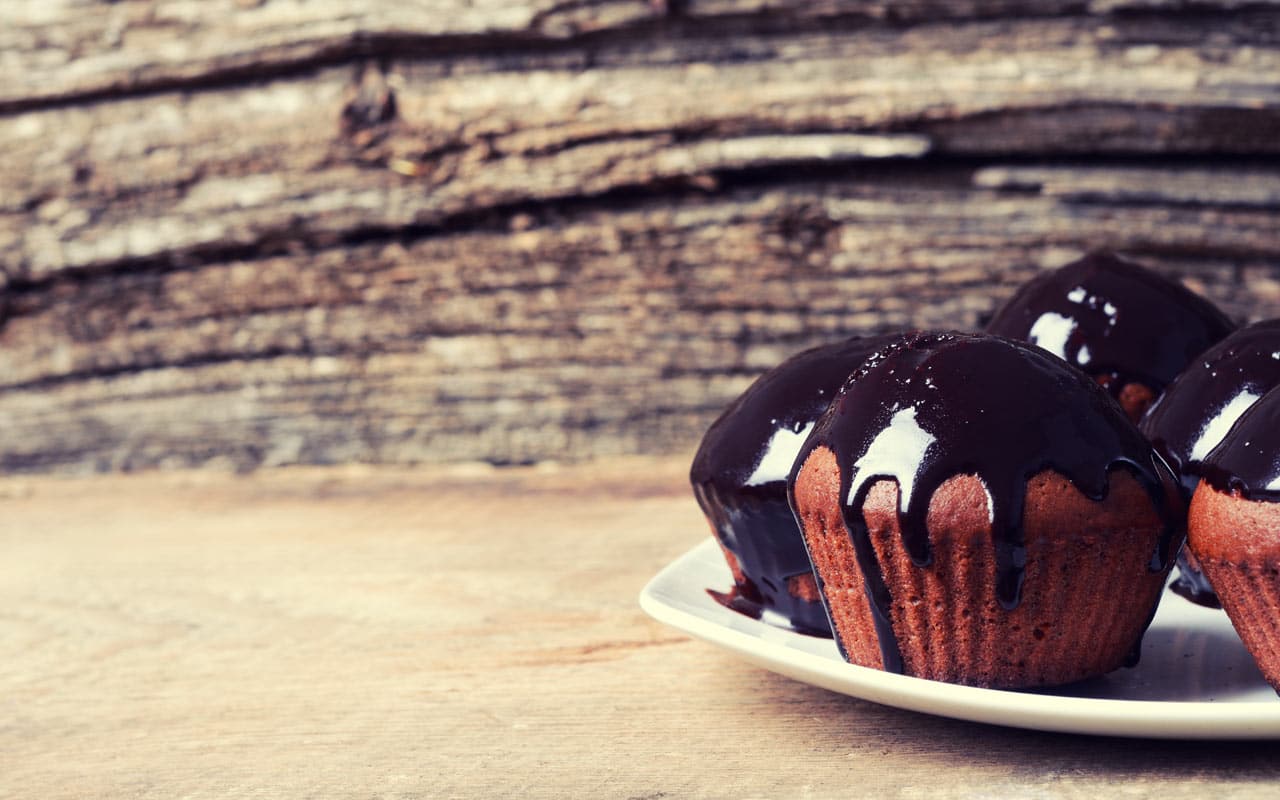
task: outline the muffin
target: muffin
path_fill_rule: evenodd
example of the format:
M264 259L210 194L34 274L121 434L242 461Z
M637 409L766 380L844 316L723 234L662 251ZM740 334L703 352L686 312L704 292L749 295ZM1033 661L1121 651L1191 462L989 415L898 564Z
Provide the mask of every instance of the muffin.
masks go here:
M1232 623L1269 683L1280 692L1280 389L1273 389L1244 413L1226 437L1205 458L1201 466L1202 479L1194 494L1188 518L1188 545L1208 579Z
M1241 328L1195 359L1168 387L1140 423L1140 428L1178 476L1188 501L1199 483L1201 462L1224 438L1238 419L1261 397L1280 383L1280 320L1270 320ZM1185 547L1178 557L1178 576L1172 585L1173 590L1195 602L1216 607L1218 602L1211 587Z
M789 492L842 655L853 664L944 681L989 687L1020 688L1063 684L1102 674L1135 661L1141 638L1154 613L1174 552L1181 543L1181 509L1173 475L1106 392L1086 375L1040 349L987 334L916 334L882 350L851 375L798 453Z
M854 338L801 352L760 377L722 413L703 436L689 475L695 495L723 551L734 577L734 592L713 594L720 603L753 616L778 614L781 622L803 632L830 636L830 630L803 543L786 497L789 471L801 444L845 379L869 355L897 337Z
M1038 345L1091 375L1111 393L1135 422L1190 360L1231 332L1234 324L1209 301L1151 270L1107 253L1095 253L1027 282L994 316L985 331Z

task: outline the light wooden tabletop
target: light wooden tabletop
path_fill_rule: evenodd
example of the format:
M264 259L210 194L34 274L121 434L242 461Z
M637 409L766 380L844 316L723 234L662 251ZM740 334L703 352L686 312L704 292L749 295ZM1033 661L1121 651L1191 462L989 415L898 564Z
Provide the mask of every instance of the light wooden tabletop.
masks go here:
M756 797L1183 797L1277 796L1280 768L1274 743L1146 742L1020 731L925 716L840 696L771 674L651 621L637 608L636 595L648 577L708 534L684 483L685 459L628 459L568 468L305 469L231 475L180 473L74 479L0 479L0 796L7 797Z

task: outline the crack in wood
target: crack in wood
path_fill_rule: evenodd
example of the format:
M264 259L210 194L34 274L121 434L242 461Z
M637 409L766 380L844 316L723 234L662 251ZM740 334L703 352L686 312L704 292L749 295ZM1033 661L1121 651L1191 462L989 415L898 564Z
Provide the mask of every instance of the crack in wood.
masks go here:
M42 19L33 26L20 16L6 20L0 7L0 50L31 60L29 67L9 70L7 82L0 82L0 115L113 101L119 98L217 90L261 80L300 77L328 67L356 64L371 58L386 60L445 60L480 54L573 54L660 37L666 39L720 34L783 35L821 31L865 31L870 23L893 33L943 20L959 22L1118 18L1141 26L1184 18L1188 23L1225 21L1275 11L1271 3L1219 1L1203 3L1053 0L1001 0L997 2L840 3L760 2L753 0L529 0L494 15L502 22L482 22L484 11L460 7L454 16L446 8L424 18L385 17L375 9L354 19L340 12L327 19L324 10L301 26L272 32L261 40L238 44L248 23L227 30L227 21L245 13L214 2L202 3L198 16L180 23L190 44L180 52L139 50L126 55L123 68L118 50L126 32L150 34L166 28L166 21L124 16L110 37L94 18ZM84 64L102 61L101 70L79 69L70 83L42 64L73 58ZM44 28L60 31L55 41L79 40L65 53L35 44ZM625 10L603 26L592 21L610 7ZM453 16L467 20L456 26L440 22ZM122 0L121 6L138 6L143 0ZM61 13L75 14L74 6Z
M516 665L533 667L550 666L587 661L614 660L625 657L635 651L658 647L686 644L692 641L687 637L667 637L658 639L607 641L515 654L513 660Z

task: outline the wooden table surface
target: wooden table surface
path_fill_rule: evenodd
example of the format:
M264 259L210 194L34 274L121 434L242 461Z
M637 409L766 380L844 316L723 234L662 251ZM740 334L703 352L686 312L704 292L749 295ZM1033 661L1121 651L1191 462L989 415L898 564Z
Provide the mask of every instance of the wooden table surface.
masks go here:
M0 478L0 797L734 797L1183 797L1277 796L1280 762L1273 743L1149 742L1027 732L929 717L840 696L771 674L647 619L636 605L637 592L657 570L708 534L684 483L685 459L629 459L562 468L294 469L249 474L171 473L68 479Z

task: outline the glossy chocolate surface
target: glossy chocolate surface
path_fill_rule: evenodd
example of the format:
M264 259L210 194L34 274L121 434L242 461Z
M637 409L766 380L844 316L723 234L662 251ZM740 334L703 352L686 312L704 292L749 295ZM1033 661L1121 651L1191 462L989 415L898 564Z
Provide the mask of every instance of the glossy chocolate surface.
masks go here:
M1193 358L1227 335L1234 327L1230 320L1210 302L1150 269L1107 253L1095 253L1027 282L996 314L986 329L991 333L1036 344L1095 377L1116 396L1130 383L1142 384L1157 396Z
M788 578L811 574L812 568L787 498L787 481L796 455L812 427L851 372L868 356L897 338L897 335L851 339L801 352L760 377L709 427L694 458L690 478L696 498L713 526L722 545L735 557L746 580L737 586L735 592L716 598L729 607L757 617L766 609L778 612L800 631L830 635L829 623L821 601L812 602L796 597L788 590Z
M820 445L833 451L840 469L842 512L865 580L886 671L902 671L902 660L890 621L891 596L873 550L862 507L870 488L880 479L893 479L900 489L899 520L904 548L918 567L930 564L931 556L926 520L931 496L946 479L959 474L976 474L987 487L997 564L996 593L1001 606L1013 609L1019 602L1026 555L1022 525L1027 480L1049 468L1068 478L1085 496L1099 501L1107 495L1110 469L1125 468L1147 489L1165 520L1166 533L1152 557L1151 569L1164 570L1176 525L1168 501L1172 477L1144 438L1098 384L1040 349L994 336L963 334L915 334L880 351L851 377L803 446L797 464Z
M1200 465L1209 452L1226 436L1240 416L1273 387L1280 385L1280 320L1270 320L1239 329L1192 361L1169 386L1141 421L1140 427L1156 449L1179 476L1185 499L1189 499L1200 479ZM1178 577L1170 586L1176 593L1201 605L1220 608L1215 592L1200 570L1189 561L1185 550L1178 556Z
M1220 443L1240 417L1260 398L1280 383L1280 320L1270 320L1239 329L1194 360L1167 389L1140 424L1140 428L1181 479L1185 497L1189 499L1199 480L1199 467L1204 458Z
M1280 390L1273 389L1256 402L1240 418L1228 434L1206 457L1200 468L1203 478L1216 489L1225 492L1237 492L1247 499L1280 502Z

